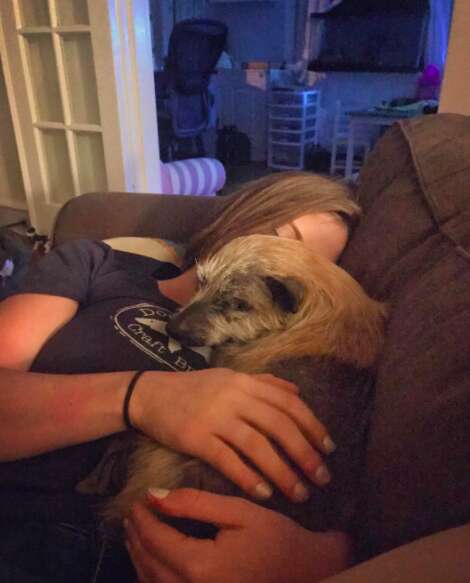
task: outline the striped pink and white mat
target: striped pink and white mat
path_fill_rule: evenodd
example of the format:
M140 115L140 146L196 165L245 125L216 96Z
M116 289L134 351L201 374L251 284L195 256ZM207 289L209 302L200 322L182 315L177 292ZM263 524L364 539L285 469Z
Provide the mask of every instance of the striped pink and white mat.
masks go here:
M223 165L219 160L212 158L194 158L178 161L174 161L166 163L161 163L162 169L162 194L169 194L194 195L204 195L208 196L213 195L224 186L226 179L225 169Z

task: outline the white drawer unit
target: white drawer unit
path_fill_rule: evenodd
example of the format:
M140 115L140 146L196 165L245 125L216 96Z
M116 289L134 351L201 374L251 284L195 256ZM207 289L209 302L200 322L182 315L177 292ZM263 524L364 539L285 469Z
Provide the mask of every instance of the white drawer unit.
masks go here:
M277 88L270 91L269 110L268 139L268 166L277 169L304 169L305 154L309 146L317 143L317 125L320 94L318 90L312 90L292 88Z

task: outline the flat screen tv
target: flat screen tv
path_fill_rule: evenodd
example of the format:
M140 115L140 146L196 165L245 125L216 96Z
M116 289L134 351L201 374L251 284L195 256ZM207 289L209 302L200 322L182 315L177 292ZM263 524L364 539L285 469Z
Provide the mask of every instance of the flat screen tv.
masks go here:
M423 69L423 57L426 43L429 14L429 0L345 0L327 13L311 14L311 36L310 43L311 51L309 69L317 71L409 72L417 72Z

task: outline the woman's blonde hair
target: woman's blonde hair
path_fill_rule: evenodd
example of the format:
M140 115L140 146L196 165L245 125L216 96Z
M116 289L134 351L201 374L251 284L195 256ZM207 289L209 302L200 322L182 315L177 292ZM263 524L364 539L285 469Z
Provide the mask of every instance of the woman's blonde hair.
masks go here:
M252 234L273 234L277 228L304 214L330 212L343 219L349 228L358 220L361 208L352 200L352 191L347 184L319 175L298 171L289 172L275 173L247 183L232 195L227 197L227 201L208 226L197 233L191 238L186 257L186 264L197 258L203 258L219 249L225 244L237 237Z

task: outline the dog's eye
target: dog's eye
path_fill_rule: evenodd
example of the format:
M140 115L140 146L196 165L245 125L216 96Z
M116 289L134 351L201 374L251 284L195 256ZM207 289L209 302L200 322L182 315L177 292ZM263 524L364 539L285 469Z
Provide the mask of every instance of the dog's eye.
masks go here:
M219 311L224 312L228 311L231 307L231 305L227 300L220 298L215 302L215 306Z
M252 307L249 303L242 299L238 298L234 298L232 306L235 310L239 311L246 312L250 311Z

